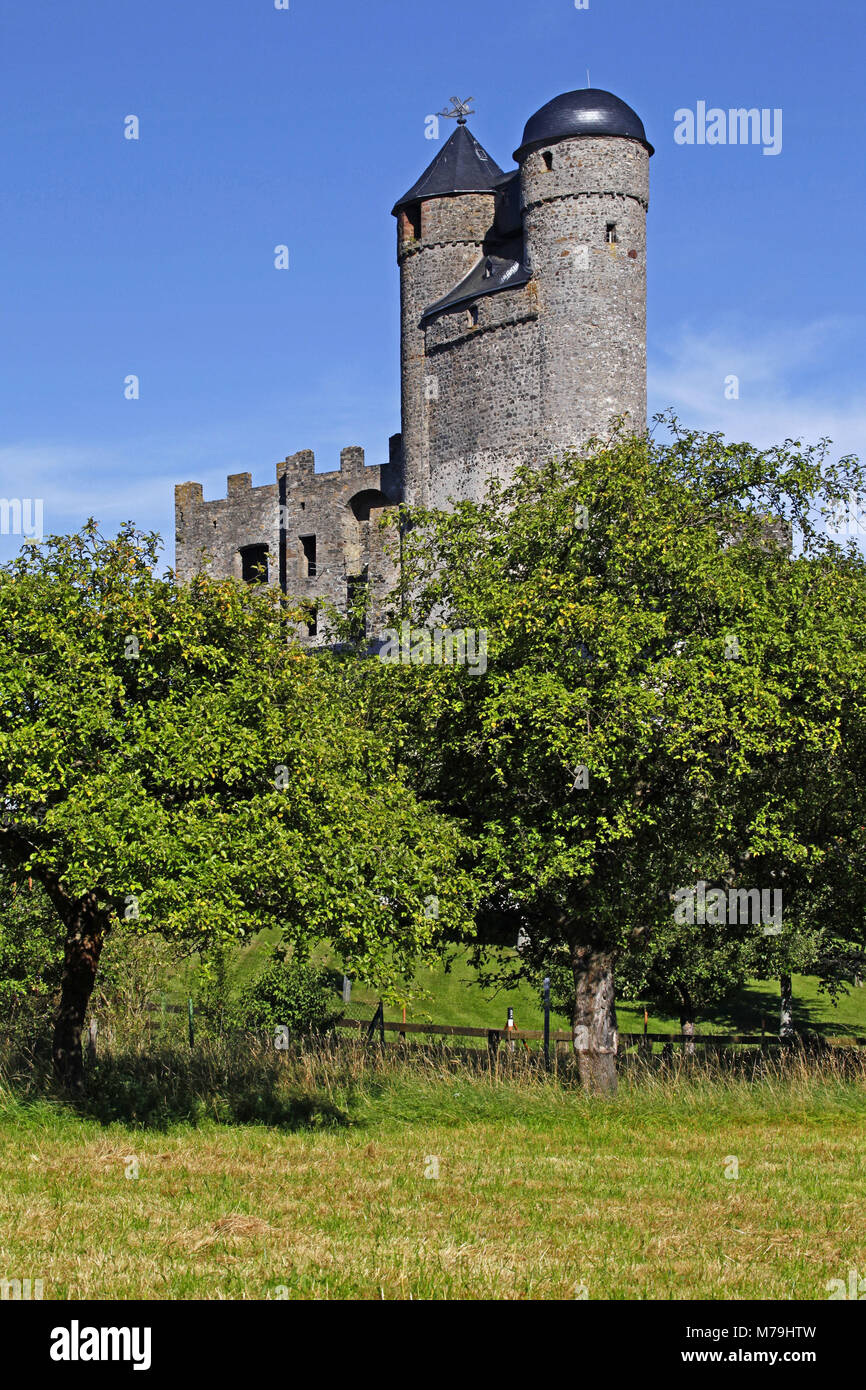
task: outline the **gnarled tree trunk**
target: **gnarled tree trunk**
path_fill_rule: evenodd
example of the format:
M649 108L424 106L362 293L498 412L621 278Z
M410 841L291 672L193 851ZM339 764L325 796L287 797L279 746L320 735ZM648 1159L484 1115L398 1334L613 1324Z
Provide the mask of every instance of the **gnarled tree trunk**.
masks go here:
M83 1085L82 1032L87 1009L94 986L98 964L108 924L108 916L99 906L95 895L90 893L77 900L65 899L55 890L51 895L66 926L64 967L62 976L60 1004L55 1019L52 1054L55 1076L65 1086L76 1089Z
M575 1001L573 1023L574 1046L581 1083L586 1090L602 1094L613 1095L617 1088L616 1057L618 1041L612 954L593 947L574 948L572 959L575 987Z

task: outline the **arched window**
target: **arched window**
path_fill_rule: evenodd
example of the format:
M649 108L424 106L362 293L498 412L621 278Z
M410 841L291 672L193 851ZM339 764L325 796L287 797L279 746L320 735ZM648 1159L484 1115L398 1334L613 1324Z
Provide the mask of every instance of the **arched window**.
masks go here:
M357 521L370 521L371 512L384 508L388 505L386 497L381 491L374 489L367 489L350 498L349 505Z

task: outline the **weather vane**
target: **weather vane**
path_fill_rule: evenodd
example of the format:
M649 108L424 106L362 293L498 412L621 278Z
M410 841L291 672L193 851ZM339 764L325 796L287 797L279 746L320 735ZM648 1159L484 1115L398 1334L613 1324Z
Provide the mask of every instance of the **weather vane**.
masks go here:
M453 105L453 109L449 110L444 110L438 113L439 116L451 119L457 119L459 125L466 125L468 116L476 114L470 104L475 98L470 97L462 101L455 96L450 99Z

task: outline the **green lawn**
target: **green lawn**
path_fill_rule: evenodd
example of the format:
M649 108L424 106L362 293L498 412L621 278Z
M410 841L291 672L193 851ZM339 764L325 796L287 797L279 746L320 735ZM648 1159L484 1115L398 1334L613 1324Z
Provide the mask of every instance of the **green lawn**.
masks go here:
M503 1028L509 1006L513 1007L517 1028L540 1029L543 1022L540 997L528 986L496 994L481 989L465 957L458 957L449 971L441 967L420 970L414 984L423 995L407 1009L407 1020L489 1028ZM835 1004L819 991L817 978L794 976L795 1024L799 1029L816 1031L828 1037L866 1038L866 988L852 989ZM738 995L730 1007L698 1020L698 1032L769 1032L778 1031L779 1003L778 982L753 981ZM259 969L266 947L279 939L276 930L261 934L238 954L233 973L236 984L244 983ZM644 1003L619 1002L617 1007L620 1032L642 1032ZM379 1000L374 991L355 985L347 1015L371 1018ZM193 972L189 967L168 982L168 993L176 1002L184 1000L192 987ZM678 1032L679 1020L649 1007L649 1031ZM568 1029L571 1021L560 1015L552 1016L552 1028ZM400 1020L400 1010L393 1008L385 1010L388 1020ZM321 958L328 964L337 965L328 954Z
M45 1298L364 1299L826 1299L828 1281L866 1270L863 1197L864 1084L801 1076L791 1081L625 1080L615 1101L592 1100L557 1082L469 1075L465 1070L334 1060L315 1068L271 1057L238 1080L234 1101L213 1071L182 1081L183 1062L161 1057L124 1071L122 1059L93 1078L90 1118L15 1084L0 1093L0 1277L43 1279ZM250 1086L271 1112L271 1123L238 1123L243 1105L256 1109ZM160 1103L149 1129L130 1120L148 1090Z

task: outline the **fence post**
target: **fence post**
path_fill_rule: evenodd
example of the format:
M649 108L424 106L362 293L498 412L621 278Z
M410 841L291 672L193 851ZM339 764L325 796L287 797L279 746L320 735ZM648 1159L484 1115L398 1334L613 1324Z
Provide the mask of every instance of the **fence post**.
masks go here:
M544 1031L544 1040L543 1045L545 1069L550 1072L550 977L545 977L543 983Z
M514 1032L514 1011L512 1006L507 1008L506 1034L508 1041L508 1049L511 1054L515 1051Z
M648 1011L645 1007L644 1013L643 1026L643 1035L639 1042L638 1051L641 1058L645 1059L651 1055L652 1048L647 1036L648 1032Z
M368 1027L367 1034L368 1041L372 1038L375 1029L378 1024L380 1036L380 1042L383 1048L385 1044L384 1011L383 1001L380 1000L375 1014Z
M192 997L188 997L188 1033L190 1050L194 1050L194 1006Z
M500 1030L488 1030L487 1036L489 1060L492 1064L496 1062L501 1038Z

